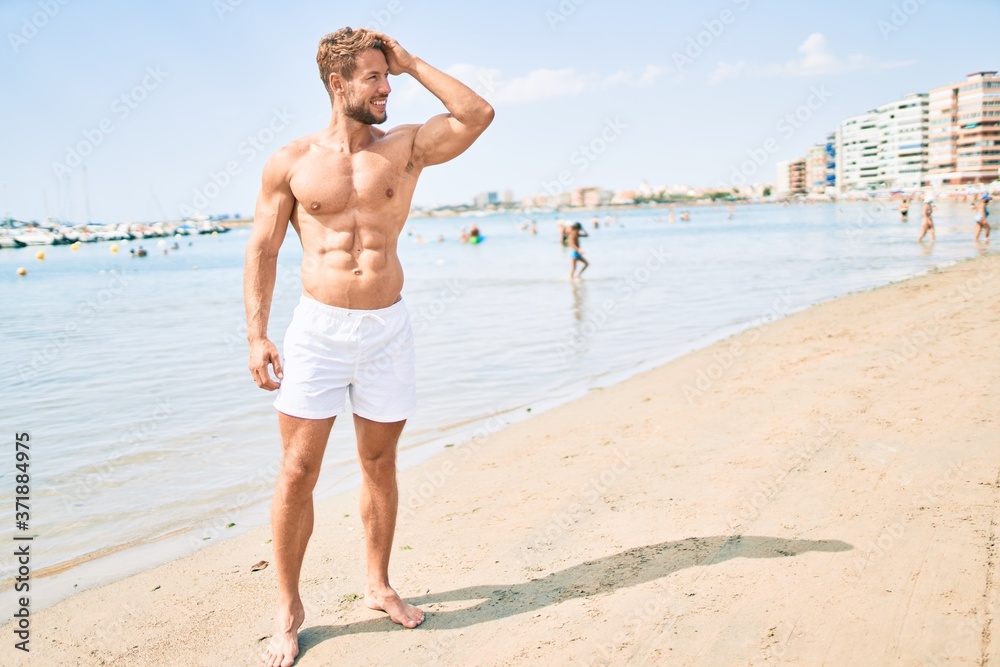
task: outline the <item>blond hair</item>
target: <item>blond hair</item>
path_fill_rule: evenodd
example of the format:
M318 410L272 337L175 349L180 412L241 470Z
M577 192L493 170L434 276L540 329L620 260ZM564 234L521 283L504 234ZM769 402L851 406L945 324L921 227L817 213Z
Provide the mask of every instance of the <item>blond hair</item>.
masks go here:
M355 29L346 27L326 35L320 40L317 57L320 74L326 88L330 93L330 73L337 73L347 79L353 77L357 64L357 56L368 49L376 49L383 50L383 42L371 31L363 28Z

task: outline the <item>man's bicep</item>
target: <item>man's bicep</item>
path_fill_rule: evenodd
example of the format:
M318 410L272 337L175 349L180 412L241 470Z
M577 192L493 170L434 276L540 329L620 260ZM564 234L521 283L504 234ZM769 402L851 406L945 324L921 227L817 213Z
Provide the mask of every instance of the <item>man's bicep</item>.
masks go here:
M422 166L428 166L443 163L456 157L468 149L480 135L485 128L473 128L460 122L450 114L443 114L433 117L425 123L417 128L414 140L413 151L414 161Z

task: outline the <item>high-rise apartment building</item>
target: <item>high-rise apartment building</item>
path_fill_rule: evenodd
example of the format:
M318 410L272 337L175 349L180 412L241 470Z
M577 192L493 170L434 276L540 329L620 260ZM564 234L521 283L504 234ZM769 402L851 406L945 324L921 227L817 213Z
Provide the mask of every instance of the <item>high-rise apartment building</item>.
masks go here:
M791 194L803 194L807 192L806 171L806 158L800 158L790 162L789 169L789 185Z
M845 120L841 125L838 138L836 182L839 192L876 189L879 175L879 160L882 135L879 126L879 117L876 111L868 112Z
M935 89L930 93L928 179L932 185L956 185L992 182L1000 177L1000 77L994 70L970 74L965 81Z
M928 163L928 139L929 95L925 93L907 95L904 99L883 105L876 109L880 139L877 184L880 189L920 189L924 184L924 177Z

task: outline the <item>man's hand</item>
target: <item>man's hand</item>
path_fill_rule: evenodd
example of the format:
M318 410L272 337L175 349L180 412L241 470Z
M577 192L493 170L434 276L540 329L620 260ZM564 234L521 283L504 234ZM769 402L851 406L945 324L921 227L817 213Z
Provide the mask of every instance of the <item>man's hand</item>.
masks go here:
M283 376L278 350L274 344L268 339L264 339L251 343L250 352L249 369L254 379L260 388L270 391L278 390L280 383L272 380L268 369L268 364L273 367L276 377L280 381Z
M382 33L374 32L372 33L383 42L384 47L383 51L387 60L390 75L399 75L405 72L410 72L414 64L414 57L410 54L394 39Z

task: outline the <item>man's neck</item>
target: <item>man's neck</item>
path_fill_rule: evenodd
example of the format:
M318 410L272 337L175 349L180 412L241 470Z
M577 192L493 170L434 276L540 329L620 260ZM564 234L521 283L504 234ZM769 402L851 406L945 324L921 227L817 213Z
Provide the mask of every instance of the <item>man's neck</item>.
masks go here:
M334 107L328 127L320 133L320 138L323 144L341 149L345 152L356 153L370 145L375 138L372 126L355 120L346 116L340 109Z

